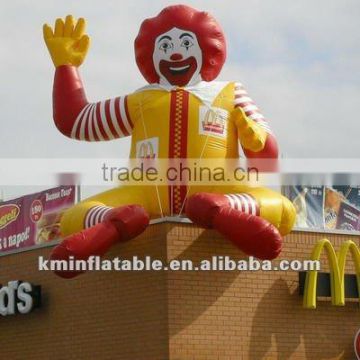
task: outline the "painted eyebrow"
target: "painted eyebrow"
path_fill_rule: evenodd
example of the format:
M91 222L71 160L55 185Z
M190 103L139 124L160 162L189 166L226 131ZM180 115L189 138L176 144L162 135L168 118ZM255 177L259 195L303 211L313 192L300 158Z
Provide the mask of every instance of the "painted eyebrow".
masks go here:
M159 42L164 39L167 39L171 41L173 39L169 36L165 35L161 37L158 41Z
M187 33L184 33L180 35L179 39L183 38L184 36L188 36L192 38L193 40L193 36L191 34Z

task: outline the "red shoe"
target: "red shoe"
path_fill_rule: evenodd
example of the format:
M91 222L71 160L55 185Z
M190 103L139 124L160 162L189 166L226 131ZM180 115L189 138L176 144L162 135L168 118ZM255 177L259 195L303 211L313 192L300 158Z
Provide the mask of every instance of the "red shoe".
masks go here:
M220 233L235 244L241 250L248 255L250 255L263 260L271 260L276 258L280 253L282 249L282 237L276 227L263 218L245 213L230 207L222 208L215 216L213 222L213 227Z
M230 207L228 200L224 195L208 193L198 193L187 199L186 208L186 215L195 223L206 228L214 228L226 238L234 243L240 250L249 255L262 259L266 259L270 260L275 258L280 254L282 247L282 237L276 227L261 217L244 213Z
M91 256L103 256L114 244L132 239L142 233L146 228L149 222L149 217L145 209L137 205L130 205L112 209L108 212L103 222L75 234L68 236L58 245L53 250L50 257L51 260L69 260L70 256L77 260L86 260ZM84 272L85 271L55 271L56 274L64 278L72 278Z

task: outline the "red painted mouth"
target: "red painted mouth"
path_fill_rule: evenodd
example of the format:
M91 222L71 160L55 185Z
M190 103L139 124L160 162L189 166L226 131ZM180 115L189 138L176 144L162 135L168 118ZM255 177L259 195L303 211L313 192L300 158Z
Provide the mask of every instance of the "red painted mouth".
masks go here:
M197 68L197 60L193 57L188 57L190 58L180 61L171 61L161 60L159 66L160 71L162 75L166 78L171 85L180 86L186 86L190 81Z

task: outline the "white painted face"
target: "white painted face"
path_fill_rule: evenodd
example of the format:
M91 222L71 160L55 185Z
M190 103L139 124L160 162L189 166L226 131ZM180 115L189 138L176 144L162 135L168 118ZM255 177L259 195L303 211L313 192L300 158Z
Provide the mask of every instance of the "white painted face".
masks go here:
M192 85L202 80L200 73L202 65L202 52L196 36L193 32L176 28L174 28L169 31L158 36L155 41L153 57L153 61L156 71L160 78L160 84L178 86L182 87L188 85Z

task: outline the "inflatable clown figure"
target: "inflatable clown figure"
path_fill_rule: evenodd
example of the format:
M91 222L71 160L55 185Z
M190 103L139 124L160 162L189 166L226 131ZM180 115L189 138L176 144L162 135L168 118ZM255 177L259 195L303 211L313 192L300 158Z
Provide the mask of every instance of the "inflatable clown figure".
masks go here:
M167 6L155 17L147 19L143 22L135 42L135 57L140 71L149 84L133 93L102 101L92 103L87 100L78 69L83 62L89 49L90 39L85 33L85 19L79 19L76 23L71 15L64 20L57 18L54 29L44 24L44 38L56 69L53 90L53 104L55 125L63 134L73 139L87 141L106 141L128 136L132 136L131 159L146 157L151 149L151 157L161 159L238 159L240 146L248 158L274 159L278 157L277 143L267 121L240 82L214 82L226 59L226 44L223 30L211 15L184 5ZM122 186L85 200L67 211L61 219L61 229L64 239L52 252L52 259L67 259L71 256L78 259L86 259L93 255L103 255L114 244L132 239L144 231L150 218L185 215L200 226L216 230L247 254L263 259L272 259L278 256L282 247L282 237L291 231L295 218L295 211L292 203L279 194L266 188L253 187L240 183L235 185L190 187L185 184L166 186ZM59 276L72 277L79 273L62 272ZM216 115L216 122L207 122L212 113Z

